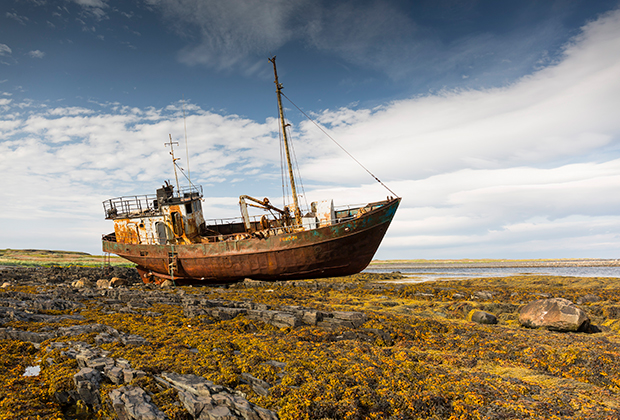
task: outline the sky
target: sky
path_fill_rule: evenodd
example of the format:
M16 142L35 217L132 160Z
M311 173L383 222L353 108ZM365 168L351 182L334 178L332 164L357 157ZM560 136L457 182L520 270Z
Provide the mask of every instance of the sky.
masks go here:
M620 2L616 1L372 0L130 0L3 0L0 7L0 248L73 250L101 255L101 235L113 231L112 222L104 219L102 201L113 197L153 193L166 180L174 180L169 149L164 145L172 135L181 165L194 183L203 185L205 219L239 216L238 196L244 194L283 203L276 95L270 58L275 55L296 159L303 184L301 203L333 198L335 206L379 201L392 194L370 176L365 167L403 200L376 259L549 258L620 258ZM338 144L364 166L350 158Z

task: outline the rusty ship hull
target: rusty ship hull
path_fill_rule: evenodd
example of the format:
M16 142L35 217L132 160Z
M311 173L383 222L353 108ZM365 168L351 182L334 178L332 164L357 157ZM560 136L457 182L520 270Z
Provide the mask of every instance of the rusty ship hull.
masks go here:
M394 198L379 207L359 216L319 228L259 238L255 237L244 239L203 243L164 245L125 243L116 242L113 234L103 238L103 252L115 254L135 263L144 282L171 279L180 284L189 283L218 284L232 283L247 279L274 281L317 278L350 275L360 272L370 263L392 220L400 202L400 198ZM170 270L171 263L175 267L174 274Z

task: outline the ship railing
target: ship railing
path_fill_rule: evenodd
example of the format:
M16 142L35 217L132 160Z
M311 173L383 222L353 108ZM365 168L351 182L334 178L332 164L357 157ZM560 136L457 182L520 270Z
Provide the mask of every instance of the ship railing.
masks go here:
M365 208L369 211L378 208L386 203L371 203L344 205L333 208L336 214L336 218L326 223L318 222L313 228L309 228L307 224L282 226L275 226L255 232L255 234L265 233L269 236L282 234L299 232L301 230L310 230L316 228L343 223L358 218L359 210ZM220 226L234 224L243 224L243 217L232 217L230 218L222 218L205 220L206 225L215 227ZM242 236L251 234L244 232L237 232L239 233L222 234L212 237L214 241L223 241L239 239ZM250 216L250 221L259 223L262 216Z
M205 223L208 225L212 225L216 226L221 225L225 225L238 222L238 223L242 223L244 218L240 217L231 217L229 218L205 219ZM258 216L249 216L255 221L256 221Z
M216 226L235 224L244 224L243 217L231 217L229 218L205 219L205 224L208 226ZM250 221L254 223L260 223L262 216L260 215L253 215L249 217ZM287 226L287 228L293 228L296 226ZM274 219L269 219L270 221L274 221ZM231 234L234 235L236 234Z
M154 214L158 213L157 204L157 199L156 195L137 195L135 196L126 196L109 199L103 202L104 211L107 219L113 219L121 217L130 217L133 215L139 216L148 213Z
M288 226L275 226L265 229L261 229L254 233L242 232L216 235L211 237L215 241L224 241L237 239L241 236L255 235L256 234L260 235L259 231L267 234L269 236L280 234L298 232L302 226L290 225ZM206 225L215 227L236 224L243 225L243 217L233 217L229 218L208 219L204 221ZM251 222L259 224L262 217L261 215L254 215L250 217ZM268 220L273 221L273 218Z
M173 197L180 198L186 198L203 197L203 189L201 185L195 186L197 185L192 185L180 187L180 191L174 191Z

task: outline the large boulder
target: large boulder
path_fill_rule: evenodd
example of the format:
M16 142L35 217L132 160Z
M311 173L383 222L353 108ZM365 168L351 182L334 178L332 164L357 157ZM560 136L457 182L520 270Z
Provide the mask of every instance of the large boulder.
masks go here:
M585 312L576 306L569 300L561 298L550 298L531 302L523 307L520 311L519 317L519 321L523 326L531 328L544 328L555 331L563 331L584 332L589 331L590 321Z

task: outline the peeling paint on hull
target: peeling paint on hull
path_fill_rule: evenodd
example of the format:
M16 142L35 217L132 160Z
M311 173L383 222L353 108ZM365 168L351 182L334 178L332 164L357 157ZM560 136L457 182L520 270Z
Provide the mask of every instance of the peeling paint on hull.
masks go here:
M175 281L182 283L220 284L237 282L247 278L272 281L302 279L350 275L362 271L371 261L392 220L401 199L396 197L384 205L357 218L329 226L287 234L276 235L261 239L253 238L206 243L167 245L146 245L115 242L103 239L103 251L121 256L137 264L143 279L148 280L149 273L160 278L169 278L169 263L176 262Z

